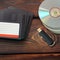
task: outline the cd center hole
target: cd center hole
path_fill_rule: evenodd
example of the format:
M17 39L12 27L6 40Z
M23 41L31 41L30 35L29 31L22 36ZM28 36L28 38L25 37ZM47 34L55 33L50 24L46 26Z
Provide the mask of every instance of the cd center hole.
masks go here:
M54 13L55 14L57 14L56 10Z

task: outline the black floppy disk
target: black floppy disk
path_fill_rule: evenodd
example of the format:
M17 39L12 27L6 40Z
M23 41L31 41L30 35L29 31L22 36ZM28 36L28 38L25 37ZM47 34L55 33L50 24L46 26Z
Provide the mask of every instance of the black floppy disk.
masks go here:
M29 12L19 9L16 8L11 6L12 7L9 7L3 10L0 10L0 36L1 38L5 38L18 39L22 39L26 37L27 35L28 30L30 26L33 16L34 15L30 12Z

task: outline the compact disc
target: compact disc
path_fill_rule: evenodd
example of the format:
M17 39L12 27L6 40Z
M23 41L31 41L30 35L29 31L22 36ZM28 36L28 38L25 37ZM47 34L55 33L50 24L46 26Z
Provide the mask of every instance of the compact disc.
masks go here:
M38 13L41 20L44 26L45 25L45 27L54 32L56 31L56 34L58 32L58 33L60 32L60 3L59 2L60 2L60 0L44 0L39 7ZM59 31L59 32L58 31Z

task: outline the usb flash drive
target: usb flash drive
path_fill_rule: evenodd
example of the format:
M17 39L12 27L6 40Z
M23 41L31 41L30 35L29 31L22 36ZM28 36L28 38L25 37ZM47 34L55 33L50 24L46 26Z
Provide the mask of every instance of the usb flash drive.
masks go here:
M40 33L39 34L48 45L52 47L53 46L55 45L55 41L52 40L52 38L50 38L48 34L41 29L39 28L36 30Z

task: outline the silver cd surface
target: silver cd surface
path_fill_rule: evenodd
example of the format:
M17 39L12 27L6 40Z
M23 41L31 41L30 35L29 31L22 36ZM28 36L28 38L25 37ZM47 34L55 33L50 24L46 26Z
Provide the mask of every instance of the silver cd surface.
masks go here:
M60 0L44 0L39 7L38 13L41 20L43 24L44 25L46 25L44 26L55 33L56 30L56 33L60 33Z

